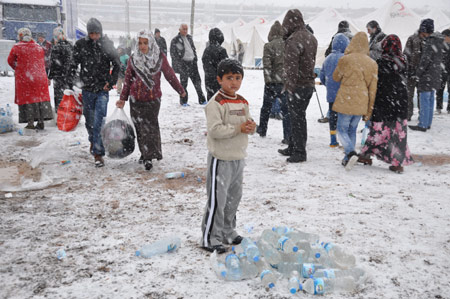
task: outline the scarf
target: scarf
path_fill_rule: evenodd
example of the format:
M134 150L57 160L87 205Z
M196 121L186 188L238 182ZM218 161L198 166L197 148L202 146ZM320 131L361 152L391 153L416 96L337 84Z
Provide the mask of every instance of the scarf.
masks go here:
M160 50L154 37L152 33L148 33L147 30L141 30L138 34L137 39L141 38L148 39L149 45L149 50L147 54L142 53L139 49L139 45L140 44L136 43L136 48L131 58L132 65L135 71L139 77L150 90L153 88L154 84L153 76L159 72L161 68L162 64L162 59L160 55Z
M392 34L387 36L386 36L382 43L382 59L390 61L394 63L394 71L403 71L406 67L406 58L402 51L402 47L400 39L397 35Z

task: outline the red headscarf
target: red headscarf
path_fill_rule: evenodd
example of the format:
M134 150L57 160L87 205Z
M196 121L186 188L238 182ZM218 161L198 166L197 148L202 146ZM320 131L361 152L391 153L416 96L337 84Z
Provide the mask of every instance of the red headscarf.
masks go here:
M382 58L390 61L394 62L397 67L396 70L404 70L406 67L406 58L402 51L402 47L400 39L397 35L392 34L385 37L382 42Z

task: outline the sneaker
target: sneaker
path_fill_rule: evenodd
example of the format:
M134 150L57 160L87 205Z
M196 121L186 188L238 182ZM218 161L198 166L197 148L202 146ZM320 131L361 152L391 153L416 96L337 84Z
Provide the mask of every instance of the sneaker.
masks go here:
M372 164L372 159L361 155L359 155L357 162L362 164L371 166Z
M238 236L234 238L231 244L233 245L237 245L241 244L241 243L243 239L243 237L239 235Z
M399 174L403 173L403 167L401 166L390 166L389 169L390 170Z
M228 249L221 244L212 246L204 247L200 247L203 249L209 252L213 252L216 251L218 255L219 254L225 253L227 250Z
M144 160L143 162L145 169L145 170L150 171L152 168L153 167L152 162L151 160Z
M351 170L358 160L358 155L353 151L348 154L348 159L346 164L345 167L346 170L349 171Z
M329 121L328 117L324 117L320 119L318 119L319 124L320 123L328 123Z
M417 125L410 125L408 126L411 130L425 132L428 130L425 128L423 128Z
M96 155L94 156L95 160L95 167L100 168L98 167L103 167L104 165L104 161L102 156L100 155Z
M290 156L292 155L292 151L289 147L285 149L279 149L278 152L279 153L284 156Z

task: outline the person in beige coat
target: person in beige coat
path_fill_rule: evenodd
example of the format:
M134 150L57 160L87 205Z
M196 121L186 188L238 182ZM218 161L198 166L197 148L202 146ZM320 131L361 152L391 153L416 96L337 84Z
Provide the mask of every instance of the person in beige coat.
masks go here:
M333 74L333 80L341 83L340 87L333 106L333 111L338 112L338 116L337 129L340 140L345 150L345 156L341 164L349 171L357 161L358 157L355 151L356 137L357 127L362 115L365 121L369 120L371 116L375 99L378 79L378 67L376 62L369 57L369 45L367 35L363 32L358 32L353 38L345 51L344 56L340 58L337 66Z

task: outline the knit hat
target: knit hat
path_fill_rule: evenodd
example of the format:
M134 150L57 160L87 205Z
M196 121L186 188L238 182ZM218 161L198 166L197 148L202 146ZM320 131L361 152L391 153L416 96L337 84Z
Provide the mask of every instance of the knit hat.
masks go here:
M93 33L100 33L102 36L102 26L100 22L96 18L93 18L89 19L86 26L88 34Z
M23 41L27 42L32 40L32 34L30 30L31 29L26 28L22 28L18 30L18 39L19 41Z
M348 29L349 27L349 23L345 20L341 21L338 25L338 30L341 29Z
M424 19L423 21L422 19L419 29L419 33L430 33L430 34L434 32L434 21L431 19Z
M160 30L157 28L155 28L154 34L159 33L160 33Z
M65 40L66 38L65 33L62 27L56 27L53 31L53 36L54 40L58 41L61 40Z

